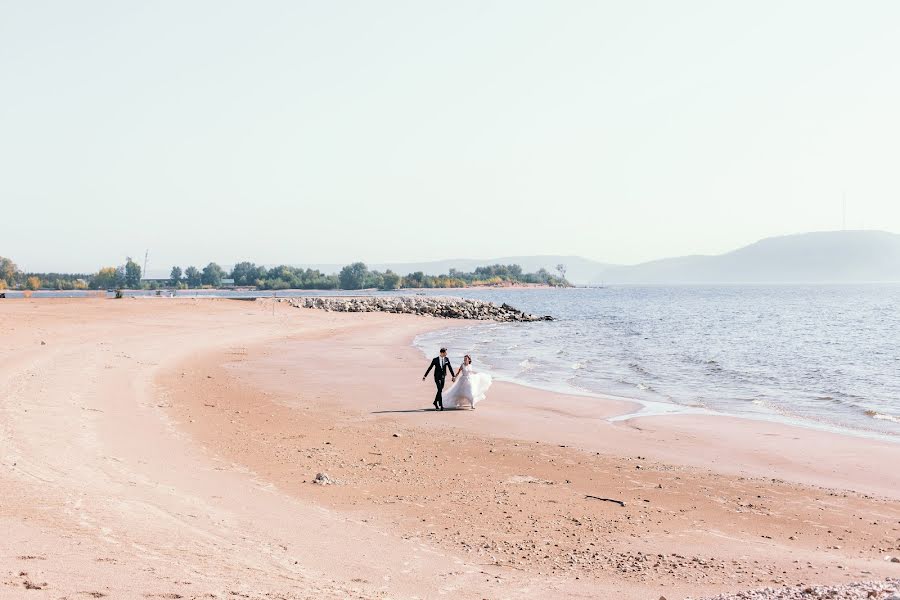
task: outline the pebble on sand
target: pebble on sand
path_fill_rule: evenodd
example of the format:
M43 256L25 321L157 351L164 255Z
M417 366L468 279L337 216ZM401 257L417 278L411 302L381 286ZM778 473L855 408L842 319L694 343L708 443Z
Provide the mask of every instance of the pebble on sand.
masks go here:
M818 586L771 588L766 588L744 592L723 594L712 597L706 600L816 600L824 598L856 599L865 600L872 598L879 600L891 600L897 598L900 591L900 579L892 578L887 578L882 581L855 582L842 585L830 586Z

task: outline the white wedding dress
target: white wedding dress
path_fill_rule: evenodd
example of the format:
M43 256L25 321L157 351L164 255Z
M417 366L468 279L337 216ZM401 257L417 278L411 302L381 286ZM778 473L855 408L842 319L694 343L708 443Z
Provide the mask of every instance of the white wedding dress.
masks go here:
M474 409L476 404L485 398L486 393L492 383L492 377L485 373L476 373L470 365L463 365L456 383L448 391L443 394L443 408L469 408Z

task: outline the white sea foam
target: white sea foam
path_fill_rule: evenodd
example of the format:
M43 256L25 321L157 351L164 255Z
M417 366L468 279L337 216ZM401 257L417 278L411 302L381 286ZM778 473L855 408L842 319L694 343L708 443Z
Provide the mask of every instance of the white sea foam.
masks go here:
M888 421L900 424L900 417L875 412L875 413L869 415L875 419Z

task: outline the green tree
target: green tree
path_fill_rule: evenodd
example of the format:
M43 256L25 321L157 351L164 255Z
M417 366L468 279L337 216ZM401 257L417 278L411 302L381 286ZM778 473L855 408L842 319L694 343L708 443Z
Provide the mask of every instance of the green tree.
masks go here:
M112 289L116 287L118 282L118 275L116 267L103 267L91 279L91 287L94 289Z
M182 269L178 266L173 266L170 273L170 277L171 283L173 287L178 287L181 281L182 277Z
M29 290L38 290L41 286L41 279L35 276L27 277L25 288Z
M367 266L362 262L357 262L343 267L339 275L340 288L346 290L353 290L362 289L365 285L367 281L369 272Z
M208 285L214 287L218 287L221 283L221 281L225 274L222 268L218 264L211 262L202 270L201 283L204 285Z
M561 280L566 280L566 276L567 268L565 264L561 263L557 264L555 268L558 273Z
M195 266L190 266L185 269L184 274L188 286L192 288L198 287L201 285L202 277L201 273Z
M234 280L236 286L246 286L255 285L257 280L260 279L259 274L259 269L253 262L242 262L234 265L231 275Z
M397 289L401 287L401 277L389 269L383 274L382 281L383 279L382 289L389 290L393 290Z
M383 274L377 271L371 271L367 273L365 282L363 286L365 288L383 289L384 285L384 281Z
M14 286L18 269L15 263L10 259L0 256L0 279L10 286Z
M136 289L140 287L141 277L141 267L128 256L124 269L124 285L130 289Z
M404 277L404 286L412 288L420 288L425 287L424 283L426 277L422 271L417 271L409 274Z

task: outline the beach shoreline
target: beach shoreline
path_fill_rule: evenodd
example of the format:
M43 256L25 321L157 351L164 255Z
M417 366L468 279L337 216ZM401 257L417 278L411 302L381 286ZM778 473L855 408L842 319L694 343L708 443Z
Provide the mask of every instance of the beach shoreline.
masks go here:
M166 299L154 302L91 300L25 301L0 312L9 345L3 351L2 482L9 495L0 517L13 533L0 548L8 589L24 589L22 573L56 591L117 590L124 572L143 593L282 594L286 597L428 597L452 592L459 597L647 597L650 590L664 590L667 599L792 583L834 583L896 575L897 567L883 556L900 554L898 483L890 467L899 458L896 445L720 418L651 417L610 424L609 417L633 409L633 403L587 401L498 381L477 411L430 411L433 383L420 381L427 362L410 342L421 331L447 327L450 321L403 315L336 313L241 302ZM147 550L156 557L153 573L140 570ZM338 483L321 487L311 483L319 471ZM101 558L116 556L117 574L108 573ZM624 507L589 496L622 500Z

